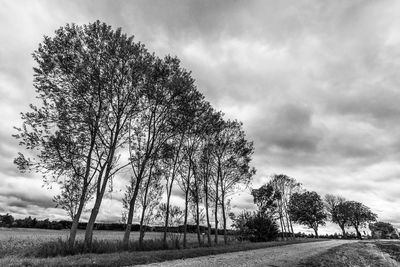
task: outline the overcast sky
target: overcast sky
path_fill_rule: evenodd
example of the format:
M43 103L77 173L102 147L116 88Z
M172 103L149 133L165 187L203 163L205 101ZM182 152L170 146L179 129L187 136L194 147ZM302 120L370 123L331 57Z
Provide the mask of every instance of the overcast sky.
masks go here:
M258 169L252 187L263 185L271 174L283 173L295 178L307 189L316 191L321 195L328 193L341 195L347 199L359 201L370 207L382 221L389 221L400 227L400 185L400 1L319 1L143 1L32 1L0 0L0 213L10 212L18 217L30 215L42 218L63 218L66 214L61 210L55 209L51 199L55 192L42 186L41 178L31 174L20 174L12 162L17 152L22 150L11 136L14 132L13 127L22 124L18 114L36 99L32 84L34 63L31 55L45 35L52 36L55 30L66 23L87 24L98 19L135 37L159 56L170 54L181 58L183 68L190 69L199 89L216 108L222 110L228 118L236 118L243 122L248 138L255 142L254 166ZM119 220L121 212L120 194L117 187L123 184L116 181L117 190L104 201L99 220ZM250 194L245 191L233 200L234 209L254 208Z

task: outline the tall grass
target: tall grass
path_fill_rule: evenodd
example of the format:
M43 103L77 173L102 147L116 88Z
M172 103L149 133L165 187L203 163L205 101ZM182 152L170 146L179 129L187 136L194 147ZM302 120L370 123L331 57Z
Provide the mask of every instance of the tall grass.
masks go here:
M99 254L126 251L145 251L169 249L179 249L181 248L179 240L171 240L165 249L162 239L148 240L143 240L142 246L139 246L139 241L131 241L128 247L124 246L121 241L113 240L100 240L94 239L91 248L86 247L83 240L76 241L72 247L66 239L59 238L58 240L50 241L42 243L26 251L25 256L44 257L66 256L87 253L92 253Z

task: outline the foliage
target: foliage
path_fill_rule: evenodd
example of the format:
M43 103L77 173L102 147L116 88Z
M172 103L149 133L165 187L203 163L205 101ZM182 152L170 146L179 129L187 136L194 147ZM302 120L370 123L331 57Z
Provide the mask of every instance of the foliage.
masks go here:
M249 230L250 237L250 241L257 242L264 242L274 240L277 238L279 231L278 227L275 221L271 217L264 213L259 212L255 213L247 220L246 225Z
M377 222L373 223L370 223L369 225L369 229L371 230L373 238L374 238L374 234L378 235L378 232L380 232L378 238L387 238L387 236L393 237L392 236L392 235L397 238L399 238L398 234L397 234L395 229L392 224L384 222Z
M255 212L251 213L246 211L244 211L237 216L230 212L230 217L233 223L232 226L238 231L239 235L239 241L248 240L254 242L264 242L274 240L277 238L279 231L278 227L275 221L268 214L261 212Z
M289 208L290 217L296 222L307 226L310 228L314 229L316 235L318 238L318 225L325 225L325 220L327 216L325 212L323 203L320 196L316 192L312 191L306 191L303 193L294 193L290 199Z
M281 198L281 194L280 192L275 190L275 189L271 183L268 183L264 185L257 189L252 189L251 192L255 204L257 205L259 212L265 213L272 217L276 215L278 205L277 201Z

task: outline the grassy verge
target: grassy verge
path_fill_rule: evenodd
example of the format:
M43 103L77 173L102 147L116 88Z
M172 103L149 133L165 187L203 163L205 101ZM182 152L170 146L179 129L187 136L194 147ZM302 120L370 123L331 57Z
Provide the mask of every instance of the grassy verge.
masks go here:
M400 263L400 242L396 242L390 241L387 242L383 241L381 242L377 242L376 245L380 250L384 252L389 254L391 257L393 259Z
M42 258L23 258L14 256L6 257L0 260L0 266L120 266L144 264L170 260L181 259L218 254L232 252L251 250L291 244L320 241L324 241L325 240L303 239L305 240L280 241L261 243L237 243L225 246L207 247L173 250L141 251L116 253L98 254L84 254L64 257Z
M399 262L397 262L387 254L390 251L397 254L397 258L399 255L399 247L393 242L389 245L384 245L386 251L381 249L382 243L375 241L369 242L360 242L342 245L342 246L335 247L322 254L311 257L306 259L301 262L301 266L322 267L332 267L341 266L346 267L361 266L359 267L367 266L382 267L399 266Z

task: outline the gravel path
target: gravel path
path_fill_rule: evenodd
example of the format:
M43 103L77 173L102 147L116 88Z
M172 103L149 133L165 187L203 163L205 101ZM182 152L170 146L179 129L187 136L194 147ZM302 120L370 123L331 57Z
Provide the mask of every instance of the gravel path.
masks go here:
M329 240L331 241L318 242L295 244L269 248L245 251L198 257L181 260L176 260L146 265L141 266L172 266L176 267L181 266L219 266L217 267L227 266L296 266L301 260L323 252L333 247L356 241L342 240Z

